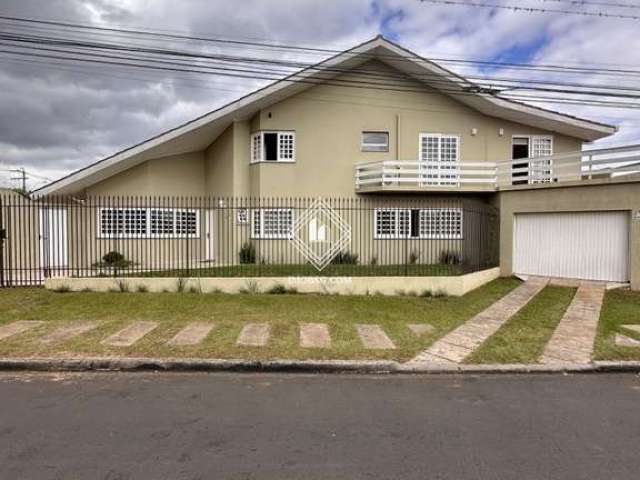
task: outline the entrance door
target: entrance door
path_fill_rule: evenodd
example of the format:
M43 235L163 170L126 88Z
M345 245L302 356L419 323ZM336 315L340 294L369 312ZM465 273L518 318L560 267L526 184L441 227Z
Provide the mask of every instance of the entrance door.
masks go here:
M53 207L44 207L39 211L40 241L40 257L41 267L46 270L53 270L68 268L68 248L67 225L67 210L63 208Z
M516 274L606 281L627 282L629 278L629 213L624 211L604 212L532 213L514 215L514 256L513 269Z

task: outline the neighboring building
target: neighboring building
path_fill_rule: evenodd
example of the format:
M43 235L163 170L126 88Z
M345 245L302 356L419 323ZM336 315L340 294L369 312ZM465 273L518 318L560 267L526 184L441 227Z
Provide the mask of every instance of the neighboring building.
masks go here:
M640 246L640 234L631 220L633 210L640 209L640 191L635 177L614 178L584 171L582 144L615 134L615 127L504 99L383 38L378 37L295 75L296 82L280 80L217 110L82 169L35 192L37 199L65 195L81 202L116 196L143 205L145 196L278 198L317 197L376 199L377 208L365 227L374 241L391 240L410 236L429 241L428 231L456 240L461 237L463 219L459 209L412 210L400 205L410 199L430 199L498 207L500 211L500 263L503 274L538 274L621 281L630 280L640 287L640 258L630 246ZM238 254L203 239L233 234L212 228L216 221L200 208L155 209L143 208L133 210L127 205L102 209L98 218L82 228L98 239L112 236L127 221L136 238L155 235L163 214L171 217L170 235L188 234L205 242L205 247L193 246L199 261L230 263ZM226 229L250 229L249 236L256 241L266 242L285 238L294 220L290 208L251 209L237 215L247 216ZM95 262L106 248L87 248L85 262ZM393 81L394 88L374 86L381 79Z

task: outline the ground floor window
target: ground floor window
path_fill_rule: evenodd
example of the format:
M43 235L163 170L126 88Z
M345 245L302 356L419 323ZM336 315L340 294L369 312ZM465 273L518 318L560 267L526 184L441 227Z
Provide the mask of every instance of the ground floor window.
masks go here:
M463 213L461 208L439 208L417 209L392 208L388 209L376 209L374 213L374 239L398 239L407 238L430 239L461 239L463 235Z
M291 238L293 226L293 210L285 208L278 208L274 209L257 209L252 211L252 238L277 239L286 239Z
M150 238L173 237L199 237L199 214L197 210L165 208L161 209L147 208L101 208L99 212L99 238Z

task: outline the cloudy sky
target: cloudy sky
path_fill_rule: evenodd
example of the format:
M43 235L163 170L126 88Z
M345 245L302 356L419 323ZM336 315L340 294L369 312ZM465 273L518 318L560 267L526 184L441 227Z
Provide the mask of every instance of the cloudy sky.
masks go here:
M640 70L640 20L561 14L541 14L466 6L438 5L409 0L105 0L1 0L0 15L15 16L190 35L290 44L344 50L380 33L426 57L491 60L633 69ZM219 77L77 64L46 59L25 59L0 52L0 170L23 167L34 174L53 179L213 109L263 84L257 80ZM640 110L548 105L552 108L620 126L620 133L608 143L627 144L640 140ZM492 0L486 3L553 9L580 9L565 0ZM181 44L181 48L257 56L274 54L249 47ZM639 77L625 80L581 75L564 81L635 85ZM591 6L585 10L640 16L640 9ZM320 53L289 53L280 55L308 62L323 60ZM501 75L500 71L481 72L469 67L458 67L458 73ZM16 31L15 24L0 21L0 32ZM0 183L8 184L10 174L0 171ZM32 178L30 187L41 185L44 180ZM547 73L536 73L536 78L556 78ZM615 3L635 3L628 0Z

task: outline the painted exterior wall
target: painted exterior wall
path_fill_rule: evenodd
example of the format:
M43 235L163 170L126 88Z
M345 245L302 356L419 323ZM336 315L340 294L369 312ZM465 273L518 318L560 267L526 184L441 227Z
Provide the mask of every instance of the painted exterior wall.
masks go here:
M150 160L103 181L86 190L86 195L192 195L278 197L322 196L329 197L352 197L357 196L354 183L354 168L357 163L384 160L417 160L419 153L419 133L444 133L460 135L461 161L497 161L511 159L511 140L514 135L553 135L555 153L581 150L582 142L578 139L569 137L484 115L437 91L405 77L393 79L400 91L346 87L326 84L315 86L260 111L252 119L237 119L203 151ZM296 135L296 163L264 163L250 164L250 133L260 130L294 130ZM388 131L390 143L388 152L361 152L361 135L363 131ZM362 66L379 75L400 75L396 71L377 60ZM337 81L362 81L362 77L347 74L337 77Z
M500 191L493 199L494 204L500 209L500 257L501 275L506 276L513 274L513 231L514 215L518 213L547 212L621 211L627 211L631 219L633 211L640 211L640 184L636 179L635 183L627 181L595 183L563 187L557 186L524 190ZM640 224L638 220L630 219L630 263L631 285L633 289L640 289Z

